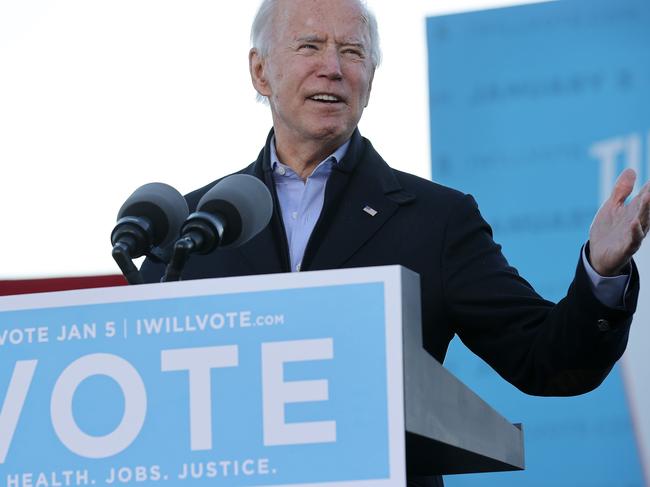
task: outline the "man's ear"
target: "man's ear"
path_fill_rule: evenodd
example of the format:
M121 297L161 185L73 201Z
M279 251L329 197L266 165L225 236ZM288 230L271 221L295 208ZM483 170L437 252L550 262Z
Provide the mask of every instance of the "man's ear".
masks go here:
M271 96L270 89L266 74L266 65L265 60L255 48L252 48L249 52L249 69L252 83L256 91L261 95L267 97Z

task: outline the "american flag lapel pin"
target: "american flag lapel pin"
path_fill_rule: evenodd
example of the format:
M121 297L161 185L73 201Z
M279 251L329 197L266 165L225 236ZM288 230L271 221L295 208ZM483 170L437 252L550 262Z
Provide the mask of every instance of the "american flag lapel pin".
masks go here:
M373 217L377 215L378 213L378 211L367 205L363 208L363 211Z

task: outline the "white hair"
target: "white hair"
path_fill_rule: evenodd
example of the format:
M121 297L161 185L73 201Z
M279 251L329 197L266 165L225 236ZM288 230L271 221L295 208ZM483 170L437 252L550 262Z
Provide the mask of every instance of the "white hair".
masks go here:
M278 0L263 0L254 19L251 30L251 40L252 48L255 49L262 58L266 58L269 54L271 47L273 31L273 24ZM370 48L370 58L373 68L377 68L381 61L381 52L377 21L373 13L367 6L364 0L356 0L361 10L363 21L367 24L369 32ZM257 95L258 101L267 101L267 98L259 94Z

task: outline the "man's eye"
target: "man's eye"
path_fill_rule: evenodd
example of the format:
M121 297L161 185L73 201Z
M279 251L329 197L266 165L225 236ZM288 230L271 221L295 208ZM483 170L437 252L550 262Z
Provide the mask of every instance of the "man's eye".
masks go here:
M317 48L317 46L313 44L302 44L300 47L300 49L305 49L309 50L311 49L316 50Z
M363 53L359 50L353 49L348 49L343 51L344 54L353 56L358 57L363 57Z

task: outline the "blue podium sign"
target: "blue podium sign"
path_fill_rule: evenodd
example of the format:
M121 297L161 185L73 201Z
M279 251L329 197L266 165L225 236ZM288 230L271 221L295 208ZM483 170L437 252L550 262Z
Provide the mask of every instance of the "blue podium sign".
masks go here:
M0 486L13 487L88 485L193 485L230 486L268 485L403 486L405 482L400 267L380 268L249 277L87 290L2 298L0 307Z

